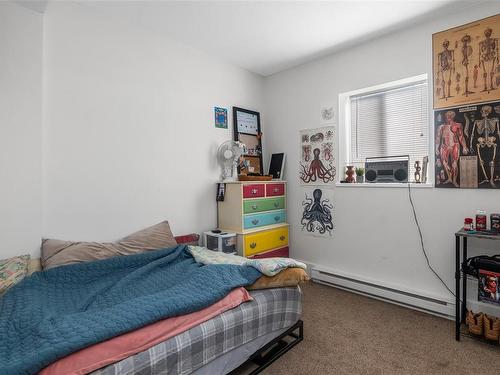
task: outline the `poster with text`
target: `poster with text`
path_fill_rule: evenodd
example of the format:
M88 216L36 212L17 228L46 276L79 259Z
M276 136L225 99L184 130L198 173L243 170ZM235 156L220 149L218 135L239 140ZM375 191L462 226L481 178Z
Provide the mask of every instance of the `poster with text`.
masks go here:
M500 14L486 18L444 31L433 34L432 39L433 53L434 109L496 100L500 100L500 70L499 51L500 29Z
M302 201L302 213L300 221L300 225L303 233L310 235L322 237L331 237L334 229L333 210L333 190L323 187L309 187L305 189L304 197Z
M301 184L306 185L322 185L334 182L336 174L334 151L334 129L333 125L314 129L305 129L300 131L301 153L301 157L299 163L299 179Z
M500 157L498 148L500 139L500 102L493 102L435 111L435 152L436 156L435 167L435 186L441 188L482 188L489 189L500 188Z

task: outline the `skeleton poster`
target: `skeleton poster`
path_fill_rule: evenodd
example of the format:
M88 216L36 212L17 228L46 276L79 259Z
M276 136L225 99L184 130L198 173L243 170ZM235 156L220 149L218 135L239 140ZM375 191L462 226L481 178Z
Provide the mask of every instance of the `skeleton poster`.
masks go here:
M500 70L499 51L500 29L500 14L434 34L432 38L433 46L433 59L434 105L435 109L487 101L500 100Z
M312 188L307 188L302 204L302 216L300 220L300 224L304 233L315 236L328 237L332 236L334 227L333 218L333 190L322 187L316 187Z
M435 151L436 155L435 174L435 181L436 187L451 188L500 188L500 160L498 147L500 139L500 102L493 102L435 111Z
M304 185L323 185L333 182L336 174L334 152L334 126L328 126L320 128L300 130L301 150L301 158L299 162L299 175L300 183Z

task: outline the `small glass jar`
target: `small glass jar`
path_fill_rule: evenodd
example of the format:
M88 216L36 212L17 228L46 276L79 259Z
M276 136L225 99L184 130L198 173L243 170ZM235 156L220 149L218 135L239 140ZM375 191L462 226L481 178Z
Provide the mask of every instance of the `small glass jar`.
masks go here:
M500 233L500 214L496 213L492 213L490 216L490 229L495 232Z
M476 230L481 231L486 231L487 227L487 217L485 211L479 210L478 210L476 214Z
M473 223L473 219L471 218L465 218L464 221L464 230L467 231L472 231L474 226Z

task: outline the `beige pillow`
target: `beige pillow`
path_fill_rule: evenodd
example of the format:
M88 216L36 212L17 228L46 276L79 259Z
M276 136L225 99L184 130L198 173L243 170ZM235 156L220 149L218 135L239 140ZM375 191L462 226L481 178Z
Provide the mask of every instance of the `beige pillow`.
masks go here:
M164 221L156 225L134 233L116 242L109 243L89 242L80 242L64 241L52 239L43 239L41 249L41 262L44 270L59 266L76 263L105 259L120 255L130 255L152 250L161 249L176 246L177 243L169 227L168 221Z
M34 273L34 272L41 271L42 267L41 266L41 262L40 258L33 258L29 260L27 275L30 275Z
M291 287L296 286L303 282L310 280L309 276L307 275L306 271L300 268L288 268L273 276L266 276L264 275L257 279L255 283L251 285L246 287L246 289L251 290L274 288L285 287Z

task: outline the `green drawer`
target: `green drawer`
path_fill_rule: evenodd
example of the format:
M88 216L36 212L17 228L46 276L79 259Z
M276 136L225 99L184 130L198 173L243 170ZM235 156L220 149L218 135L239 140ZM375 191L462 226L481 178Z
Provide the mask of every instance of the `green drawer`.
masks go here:
M275 198L257 199L248 200L244 200L244 214L259 212L274 210L281 209L285 209L285 197L279 197Z

